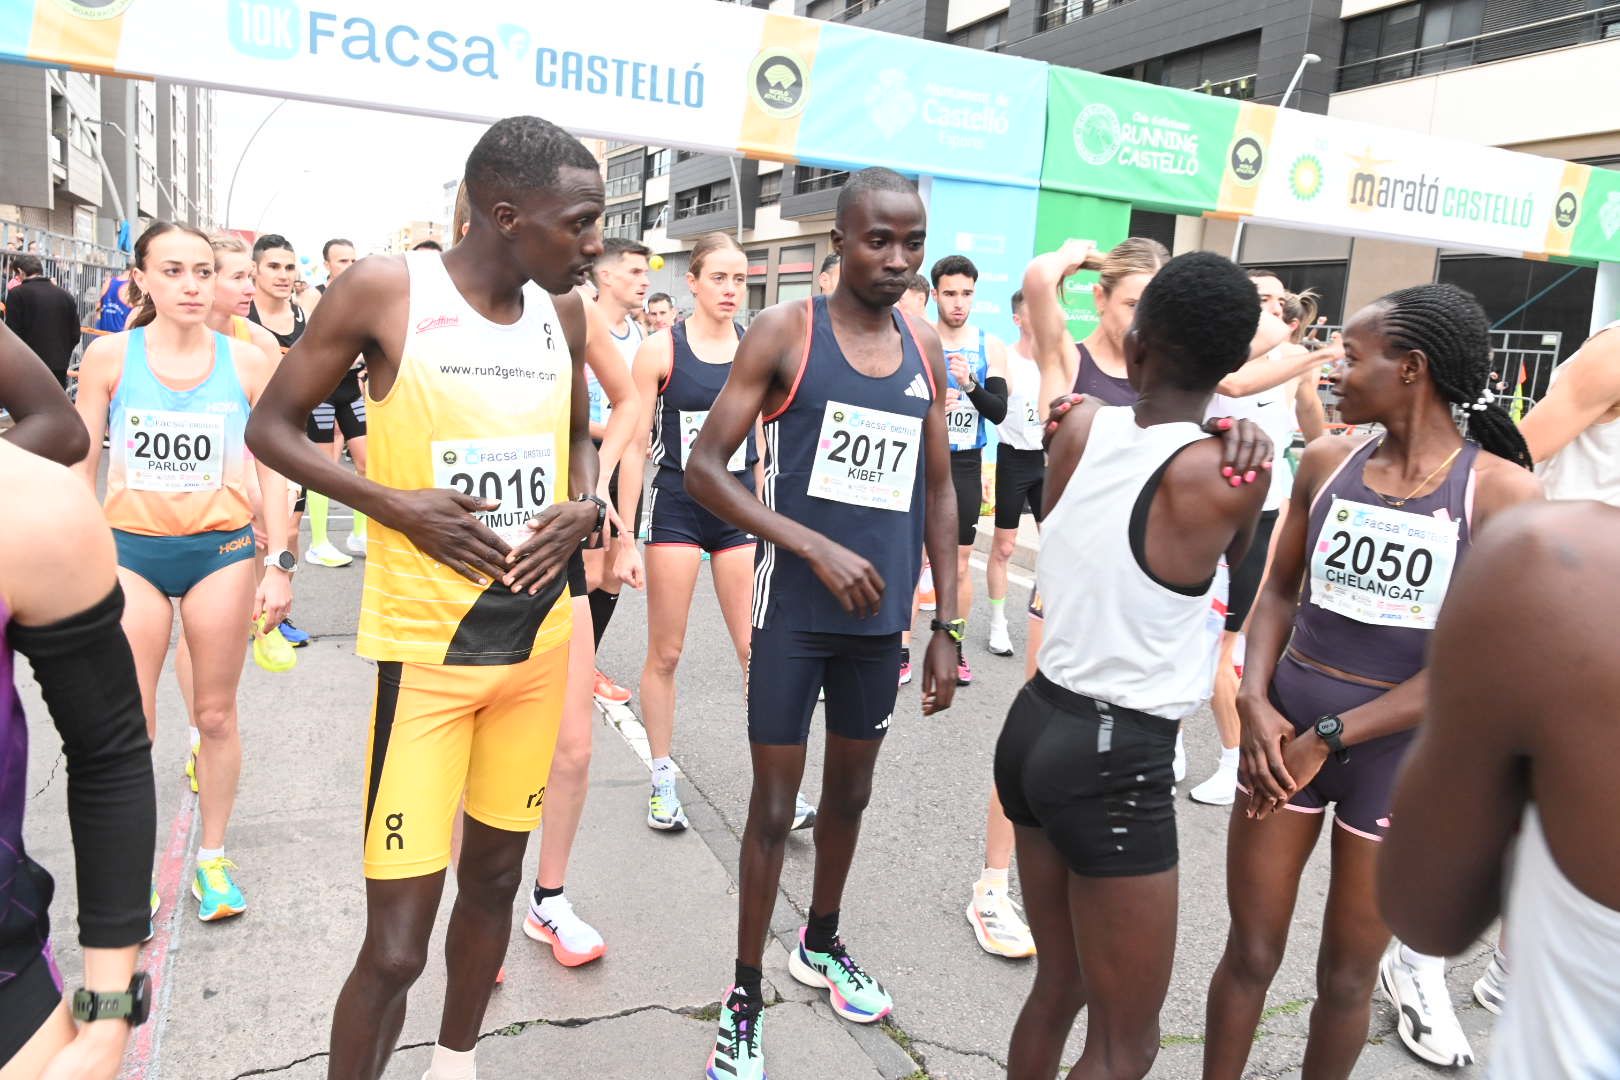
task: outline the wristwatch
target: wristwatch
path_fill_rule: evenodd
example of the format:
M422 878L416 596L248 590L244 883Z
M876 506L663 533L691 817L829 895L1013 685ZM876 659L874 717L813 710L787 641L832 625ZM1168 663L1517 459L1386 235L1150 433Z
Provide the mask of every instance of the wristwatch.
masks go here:
M931 631L938 631L947 633L959 645L965 638L966 620L959 618L946 622L932 617L930 624Z
M605 539L604 530L607 514L607 504L599 497L593 493L578 494L573 501L583 503L588 502L596 504L596 518L595 525L582 541L583 545L590 548L600 547ZM591 537L596 537L596 543L591 543Z
M1345 763L1348 759L1348 750L1342 740L1343 723L1338 715L1329 714L1321 717L1315 722L1314 728L1315 732L1329 748L1338 762Z
M136 972L128 988L124 993L100 993L82 988L75 992L72 999L72 1016L78 1021L87 1023L100 1020L119 1019L126 1020L132 1027L142 1025L148 1018L150 1006L150 978L145 972Z
M290 575L296 572L298 568L298 560L289 550L284 549L279 552L265 557L264 564L267 568L279 569Z

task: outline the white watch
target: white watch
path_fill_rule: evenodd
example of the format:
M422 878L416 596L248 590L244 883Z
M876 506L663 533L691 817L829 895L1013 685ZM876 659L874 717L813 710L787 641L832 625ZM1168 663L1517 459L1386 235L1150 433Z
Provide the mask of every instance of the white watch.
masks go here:
M297 558L288 550L284 549L277 553L265 556L264 565L268 568L278 569L290 575L296 572L298 565Z

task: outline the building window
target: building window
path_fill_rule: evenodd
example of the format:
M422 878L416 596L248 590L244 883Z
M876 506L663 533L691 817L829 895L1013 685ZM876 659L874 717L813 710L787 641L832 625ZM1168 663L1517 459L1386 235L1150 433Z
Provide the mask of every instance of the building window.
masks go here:
M759 186L758 205L762 207L778 204L781 196L781 183L782 173L779 171L759 177Z
M606 142L605 151L610 152L641 144L629 141L610 140Z
M640 158L633 156L608 161L605 191L606 198L614 198L637 194L641 189L641 176L642 170Z
M1559 3L1509 2L1505 0L1421 0L1346 20L1338 89L1347 90L1616 37L1620 35L1620 4L1588 0L1563 0Z
M699 156L697 151L683 149L675 150L674 162L679 163Z
M728 210L731 205L731 186L729 180L722 180L677 194L673 219L678 221Z
M641 231L641 213L638 207L630 207L622 209L610 209L604 215L602 229L605 238L617 237L631 239L640 239Z
M1041 0L1038 31L1042 32L1122 6L1133 0Z
M669 149L659 149L649 153L646 158L645 176L649 179L660 176L667 175L670 169L673 155Z
M866 11L874 9L886 0L811 0L806 13L811 18L833 21L841 21L850 19Z
M951 44L971 48L996 51L1006 40L1007 13L1003 12L962 28L950 34L948 39Z
M842 187L849 177L848 170L801 165L796 168L794 187L794 194L799 195Z
M662 227L666 224L664 220L667 209L667 202L659 202L645 207L642 213L643 231L651 231Z

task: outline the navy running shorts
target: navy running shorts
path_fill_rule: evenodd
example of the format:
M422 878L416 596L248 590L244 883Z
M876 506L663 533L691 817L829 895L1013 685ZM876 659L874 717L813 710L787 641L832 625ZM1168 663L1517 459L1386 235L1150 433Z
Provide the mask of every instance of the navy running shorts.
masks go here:
M1396 774L1415 733L1414 729L1385 736L1348 748L1348 760L1341 762L1331 754L1311 782L1299 790L1287 804L1287 810L1305 813L1322 813L1331 803L1336 824L1365 839L1381 842L1388 829ZM1278 663L1268 694L1273 705L1292 723L1297 733L1312 727L1324 715L1339 715L1389 692L1385 689L1347 682L1310 667L1285 653ZM1247 777L1240 769L1239 787L1246 794L1251 791Z
M1038 672L1016 696L994 751L994 778L1004 810L1013 824L1041 829L1075 874L1087 877L1146 876L1177 866L1178 850L1173 790L1173 756L1178 722L1098 701L1062 688Z
M650 523L648 546L670 545L694 547L713 554L756 543L754 536L713 514L690 497L683 489L666 486L661 475L658 481L652 486L648 512ZM754 487L754 478L752 470L739 478L751 492Z
M786 629L778 618L770 629L753 628L747 678L747 721L750 742L763 745L804 745L807 741L819 693L825 687L825 718L828 732L851 739L874 740L887 735L897 697L901 634L857 635L818 633Z

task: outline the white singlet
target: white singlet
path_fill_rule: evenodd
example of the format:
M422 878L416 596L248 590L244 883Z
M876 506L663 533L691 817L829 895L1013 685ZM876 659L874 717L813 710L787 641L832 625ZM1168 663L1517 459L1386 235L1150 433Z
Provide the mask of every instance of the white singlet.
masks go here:
M1489 1074L1495 1080L1523 1080L1558 1077L1562 1080L1609 1080L1620 1075L1620 913L1586 896L1563 875L1549 849L1535 805L1527 805L1516 846L1504 939L1508 953L1509 976L1506 1002L1494 1033Z
M1139 428L1133 408L1104 406L1094 417L1085 449L1058 502L1044 522L1037 564L1038 588L1044 604L1045 636L1038 658L1038 669L1056 684L1083 695L1172 720L1191 714L1209 695L1215 661L1206 630L1215 578L1190 592L1173 589L1151 577L1145 565L1145 521L1164 468L1178 451L1206 436L1195 423L1172 423Z
M1297 380L1290 380L1278 386L1245 397L1231 397L1215 394L1206 412L1206 418L1231 417L1235 419L1248 419L1262 428L1273 444L1274 454L1269 488L1262 507L1263 511L1280 510L1291 496L1293 473L1284 452L1292 445L1297 423L1294 402Z
M1007 347L1009 399L1006 417L996 427L1001 443L1013 449L1024 451L1037 451L1042 449L1043 426L1039 406L1041 375L1036 361L1024 355L1015 341Z
M1543 483L1547 498L1563 500L1593 500L1620 507L1620 419L1602 423L1594 423L1577 435L1570 443L1540 466L1537 471ZM1618 320L1603 329L1600 333L1620 327ZM1562 371L1561 366L1551 377L1554 384Z

